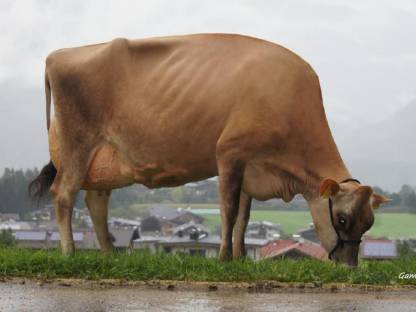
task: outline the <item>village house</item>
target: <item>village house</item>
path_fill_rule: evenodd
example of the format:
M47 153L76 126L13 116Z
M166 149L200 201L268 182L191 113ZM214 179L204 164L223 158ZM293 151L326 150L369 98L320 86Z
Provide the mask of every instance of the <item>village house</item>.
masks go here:
M137 227L111 227L110 226L109 231L112 237L114 249L125 249L132 248L134 239L139 239L140 237L139 227L135 226Z
M15 237L16 245L19 247L35 249L40 249L47 248L47 240L46 231L17 231L13 233L14 239Z
M275 224L271 222L265 221L257 221L253 222L249 222L247 226L245 237L248 238L254 238L274 240L279 238L282 232L282 228L280 224Z
M0 230L5 230L9 229L13 231L20 230L29 230L33 228L33 224L29 222L21 221L16 221L12 219L9 219L9 220L1 222L0 225Z
M177 226L191 222L194 222L195 224L199 224L203 222L204 218L198 215L191 212L190 210L181 208L172 208L165 206L161 205L157 205L150 208L148 217L143 219L141 223L141 230L143 233L147 233L151 232L155 233L157 232L163 235L172 235L175 230Z
M206 226L202 224L198 224L193 221L190 221L190 222L180 225L174 228L173 231L172 235L176 235L180 236L189 235L194 232L196 231L210 233L210 229Z
M140 228L143 235L171 235L176 227L177 227L177 224L171 222L154 216L151 216L144 218L141 223L141 227Z
M320 244L320 240L317 232L313 223L310 223L308 228L300 230L299 230L296 234L301 236L302 237L306 240L313 242L317 244Z
M123 218L110 218L108 222L109 226L115 228L133 228L140 227L141 225L141 220L140 218L132 219L134 220Z
M145 236L134 241L134 249L146 249L153 253L159 252L176 254L178 253L194 255L199 255L205 257L218 257L221 243L221 238L216 235L211 236L209 233L195 226L192 228L187 228L186 231L177 231L174 235L170 236L153 237ZM261 257L261 248L267 244L269 240L261 239L247 238L245 241L247 253L247 257L254 260L259 260Z
M20 221L20 215L16 213L0 213L0 221L4 222L7 221Z
M295 259L312 258L317 259L323 261L327 261L328 257L327 253L324 248L320 245L311 241L306 240L298 235L294 235L293 239L287 240L279 240L271 241L261 249L261 258L277 259L286 258Z
M39 209L32 211L29 214L31 220L38 221L46 221L53 220L55 217L55 210L53 206L53 205L48 204Z
M175 224L180 225L192 221L196 223L202 223L204 220L204 218L191 212L190 209L176 208L172 208L165 206L161 205L157 205L150 208L149 210L150 216L153 216L159 219L166 220Z
M397 247L397 243L395 240L381 239L371 239L367 238L362 241L360 248L360 255L362 259L371 260L383 260L394 259L399 257L398 249Z
M138 250L144 251L148 251L153 254L154 254L159 252L159 242L164 239L165 239L165 237L157 236L144 236L142 234L140 238L133 241L133 249Z
M60 243L60 235L58 231L36 230L28 230L20 231L20 230L13 233L17 246L20 247L35 249L54 248L58 248ZM98 243L96 239L94 231L87 231L79 232L75 231L73 235L76 248L83 249L98 249Z
M18 247L22 247L35 249L54 248L60 248L60 235L58 229L49 229L51 230L41 229L23 230L12 231ZM110 227L109 229L113 242L114 249L127 249L132 247L133 240L140 238L139 229L131 227L127 228L116 228ZM76 248L81 249L100 249L100 247L94 229L80 229L73 232L73 236Z
M99 247L98 243L96 239L94 231L84 231L82 232L74 232L73 235L74 242L77 249L98 249ZM60 233L57 231L46 231L46 237L45 248L60 248Z

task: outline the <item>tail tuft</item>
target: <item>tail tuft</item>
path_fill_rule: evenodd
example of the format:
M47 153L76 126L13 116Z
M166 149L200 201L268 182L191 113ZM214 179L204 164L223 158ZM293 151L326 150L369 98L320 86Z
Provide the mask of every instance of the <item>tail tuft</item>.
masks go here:
M51 160L47 165L44 166L38 176L29 184L28 188L28 192L32 200L38 204L43 197L48 193L57 173L56 169Z

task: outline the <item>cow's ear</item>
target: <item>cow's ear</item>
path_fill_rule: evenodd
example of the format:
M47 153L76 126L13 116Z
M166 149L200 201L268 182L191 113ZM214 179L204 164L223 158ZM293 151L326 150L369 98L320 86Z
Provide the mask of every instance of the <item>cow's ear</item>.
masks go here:
M340 188L339 184L335 181L333 179L327 178L321 182L320 189L320 196L327 199L332 196L334 196L339 192Z
M392 200L384 196L379 194L373 193L371 199L371 205L373 209L375 209L379 208L381 204L389 202L393 201Z

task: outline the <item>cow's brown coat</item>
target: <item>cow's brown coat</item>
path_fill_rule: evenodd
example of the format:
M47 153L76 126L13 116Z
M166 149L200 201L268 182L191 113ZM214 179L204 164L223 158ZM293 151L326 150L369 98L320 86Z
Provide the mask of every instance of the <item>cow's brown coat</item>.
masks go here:
M178 185L219 175L220 187L223 242L220 257L227 258L232 250L232 232L236 222L233 257L239 257L244 251L244 231L248 221L251 198L261 199L281 198L288 202L299 192L310 202L312 214L323 244L329 251L336 238L327 216L326 203L319 195L319 185L326 176L338 181L351 177L337 150L326 120L318 77L308 63L290 51L276 44L245 36L221 34L202 34L196 35L133 40L117 39L107 43L55 51L48 56L46 68L47 96L50 86L54 101L55 119L50 129L50 153L58 172L52 188L54 193L64 253L73 252L70 218L74 197L80 188L88 189L87 204L95 208L95 225L103 250L112 249L107 236L106 215L109 193L100 192L139 182L151 188ZM358 205L354 193L360 187L351 181L337 196L350 196L345 205L338 205L335 197L335 211L348 209L359 215L368 215L362 223L373 217L369 203L371 194ZM359 225L352 235L361 236L364 227Z

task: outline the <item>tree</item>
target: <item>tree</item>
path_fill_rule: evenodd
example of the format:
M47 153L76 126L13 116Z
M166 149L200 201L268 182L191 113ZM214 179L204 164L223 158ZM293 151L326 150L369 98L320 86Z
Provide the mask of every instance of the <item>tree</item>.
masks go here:
M416 213L416 194L414 190L411 186L407 185L403 185L399 193L401 198L402 203L409 209L409 212Z
M416 194L413 190L413 192L409 193L405 199L404 198L404 202L409 209L409 212L414 213L416 213Z
M185 196L185 192L184 187L176 187L178 188L174 188L171 193L172 200L176 203L183 203L184 201Z
M0 212L13 213L18 213L21 218L28 212L37 208L31 201L28 195L27 188L30 181L38 174L38 170L26 170L25 173L22 169L17 170L6 168L0 180Z

